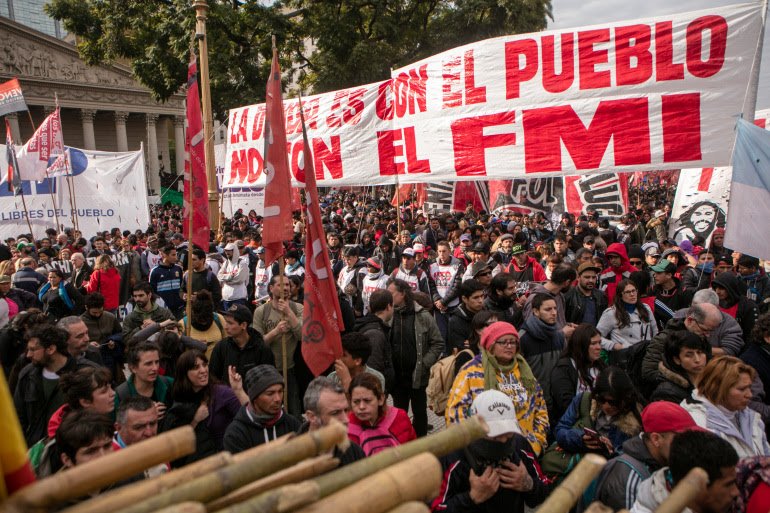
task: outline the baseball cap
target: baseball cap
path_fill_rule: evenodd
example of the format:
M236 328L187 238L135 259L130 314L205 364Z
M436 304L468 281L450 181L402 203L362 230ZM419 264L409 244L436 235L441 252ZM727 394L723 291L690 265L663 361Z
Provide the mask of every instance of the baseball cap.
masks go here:
M526 252L524 245L519 244L512 246L512 251L510 252L514 255L524 253Z
M578 275L580 275L585 272L591 270L596 271L594 272L599 273L603 270L601 268L595 265L592 262L588 261L590 262L585 262L581 264L578 268Z
M256 254L262 254L266 251L264 246L261 246L256 249Z
M677 265L667 260L663 259L656 265L651 267L650 270L654 272L664 272L672 274L676 273Z
M665 212L664 211L659 209L654 212L653 217L655 217L656 218L665 216Z
M224 316L232 317L236 322L241 323L245 322L250 323L253 319L252 313L246 306L238 304L233 304L226 310L221 310L219 313Z
M645 252L645 256L660 256L660 252L657 246L652 246L647 248Z
M424 246L421 244L417 243L413 245L413 251L416 253L423 253L424 251Z
M236 243L232 242L230 243L229 243L224 247L224 251L234 251L238 249L238 247Z
M0 283L11 283L11 277L7 275L0 275Z
M694 430L705 431L698 426L690 414L680 405L672 402L664 401L656 401L649 404L643 409L641 414L643 431L647 433L663 433L670 432L679 433Z
M415 254L415 251L411 248L407 248L402 251L402 257L407 256L405 257L414 258Z
M484 419L488 427L487 437L493 438L505 434L517 433L521 435L521 429L518 422L514 405L509 396L498 390L487 390L477 395L471 406L471 414L479 416Z
M468 242L472 241L472 238L470 234L464 234L460 236L460 242Z
M489 253L490 250L488 245L486 243L482 242L478 242L473 246L472 250L473 252L482 253Z

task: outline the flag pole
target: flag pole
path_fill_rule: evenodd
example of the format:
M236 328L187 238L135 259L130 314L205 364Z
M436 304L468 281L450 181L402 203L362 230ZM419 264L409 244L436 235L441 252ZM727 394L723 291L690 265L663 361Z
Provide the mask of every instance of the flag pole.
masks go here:
M53 192L53 187L49 187L49 191L54 211L54 215L56 224L57 232L61 229L58 218L58 210ZM31 112L28 108L28 116L32 127L33 133L37 130L33 119L31 115ZM46 169L46 178L50 180L52 178L48 177L48 173ZM58 98L56 108L58 110ZM31 232L32 237L34 238L34 236Z
M20 176L18 175L19 171L15 156L15 144L12 137L8 119L6 117L5 121L6 127L6 131L10 140L9 141L12 146L9 150L13 162L8 162L8 165L13 167L13 176L17 177L19 183L21 183ZM23 208L25 213L25 217L30 231L30 235L32 239L32 244L36 243L34 236L24 193L23 186L20 185L18 189L21 196ZM13 188L12 179L8 186ZM14 194L16 192L14 187Z
M288 400L290 396L288 388L288 368L287 337L285 331L281 336L281 344L282 366L284 385L284 395L285 399L284 406L288 411ZM288 279L285 275L285 259L283 254L279 256L279 276L280 290L283 291L283 285L284 279ZM275 34L272 37L272 48L273 54L275 57L277 48ZM285 321L287 316L283 312L280 320ZM283 299L287 302L287 307L290 300L290 296Z

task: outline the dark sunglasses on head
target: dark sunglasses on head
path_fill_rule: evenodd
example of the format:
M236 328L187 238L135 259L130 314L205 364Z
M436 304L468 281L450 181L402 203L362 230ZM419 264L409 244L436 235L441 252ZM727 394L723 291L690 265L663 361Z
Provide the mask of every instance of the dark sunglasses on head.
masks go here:
M630 264L635 265L641 265L642 263L642 261L640 260L629 260Z

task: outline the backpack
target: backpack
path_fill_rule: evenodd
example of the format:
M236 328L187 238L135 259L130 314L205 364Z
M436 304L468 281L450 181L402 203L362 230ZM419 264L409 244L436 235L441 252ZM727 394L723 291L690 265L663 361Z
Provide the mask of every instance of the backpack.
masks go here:
M221 319L220 319L219 315L215 313L213 317L214 322L217 326L220 331L222 339L226 338L226 334L225 334ZM183 325L186 332L187 326L187 324L188 320L186 315L182 320L183 321Z
M576 465L582 457L582 454L575 454L566 452L554 441L544 452L540 464L542 471L557 484L566 477ZM578 419L572 427L579 429L586 427L592 427L593 423L590 414L592 393L588 392L584 392L581 397L579 405Z
M349 426L349 431L351 435L358 437L361 449L365 452L366 456L370 456L386 449L398 446L400 443L396 437L390 432L390 428L395 420L398 413L397 407L389 407L384 418L374 427L364 427L360 425L352 423Z
M445 357L436 362L430 369L430 375L426 391L429 407L436 415L440 416L444 414L446 409L449 396L455 377L455 362L458 356L463 353L469 353L472 359L474 355L470 349L466 349L455 354Z

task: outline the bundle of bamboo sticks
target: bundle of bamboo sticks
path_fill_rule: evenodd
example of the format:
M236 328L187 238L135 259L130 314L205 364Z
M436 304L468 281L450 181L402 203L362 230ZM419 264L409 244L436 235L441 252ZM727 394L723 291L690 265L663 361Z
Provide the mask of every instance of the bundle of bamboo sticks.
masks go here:
M105 488L135 475L152 466L191 454L195 449L195 438L192 428L184 427L160 435L104 457L51 476L21 490L0 505L0 510L12 513L32 513L62 510L68 513L199 513L208 512L317 513L329 511L336 513L423 513L429 511L425 503L438 495L442 479L442 470L438 458L460 449L485 435L487 427L481 418L471 418L442 432L396 447L338 469L339 461L331 455L335 447L344 448L347 441L346 427L338 423L295 437L284 437L236 455L222 452L152 479L144 480L106 492ZM607 462L600 456L588 455L539 509L543 513L566 513ZM684 484L691 493L703 485L698 475ZM673 493L678 503L666 513L674 513L686 495Z

